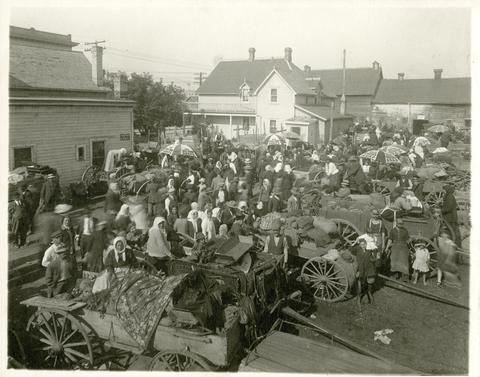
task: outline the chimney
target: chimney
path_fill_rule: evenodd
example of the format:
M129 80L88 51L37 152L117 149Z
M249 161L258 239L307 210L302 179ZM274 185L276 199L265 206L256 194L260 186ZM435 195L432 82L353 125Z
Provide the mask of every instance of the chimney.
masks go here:
M380 66L379 62L375 61L372 63L372 68L375 70L379 70Z
M398 80L404 80L405 76L405 73L398 73Z
M443 69L436 69L432 70L434 71L434 79L441 79L442 75Z
M103 47L96 45L92 45L91 49L92 65L92 80L98 87L102 87L104 84L103 60Z
M311 67L309 65L305 65L304 68L304 73L308 76L310 76L311 72Z
M255 48L251 47L248 51L249 51L249 62L253 62L255 58L255 50L256 52Z
M118 73L114 75L113 81L114 89L114 98L117 99L121 99L126 92L127 90L127 77L124 73L120 72L118 72Z
M284 51L285 51L285 59L288 63L292 63L292 48L288 47L286 47Z

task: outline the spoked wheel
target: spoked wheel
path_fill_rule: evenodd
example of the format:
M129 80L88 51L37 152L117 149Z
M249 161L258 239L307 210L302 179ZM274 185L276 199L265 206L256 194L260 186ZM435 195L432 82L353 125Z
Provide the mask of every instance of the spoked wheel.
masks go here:
M193 353L186 351L161 351L154 356L149 368L150 371L211 371L212 369L205 359Z
M348 221L343 219L339 219L333 218L335 219L330 219L335 222L337 226L337 230L340 237L340 239L345 246L353 246L360 234L360 232L357 227Z
M335 302L344 298L348 290L348 282L346 273L340 265L334 261L330 261L320 257L314 257L306 262L302 268L301 273L301 277L310 287L315 298L329 302Z
M33 343L31 350L35 356L39 356L40 367L50 369L88 369L92 368L94 363L93 348L86 328L74 317L69 313L60 310L52 309L40 309L31 316L28 322L26 330L29 334L30 338Z
M100 168L96 165L92 165L86 169L82 175L82 182L86 185L84 186L89 187L98 180L97 176L98 176Z
M414 261L415 255L415 245L420 244L424 246L428 249L430 256L430 270L434 270L436 268L437 262L438 253L438 249L434 242L424 237L420 236L412 236L408 244L410 255L410 260Z
M435 192L431 192L425 196L425 202L432 208L438 208L442 206L443 202L444 193L442 191L439 191Z

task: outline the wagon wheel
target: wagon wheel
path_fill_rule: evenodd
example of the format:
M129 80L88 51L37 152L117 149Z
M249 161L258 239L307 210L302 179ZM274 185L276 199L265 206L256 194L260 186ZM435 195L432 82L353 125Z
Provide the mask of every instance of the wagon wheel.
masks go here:
M141 193L142 189L144 189L147 185L147 184L151 182L153 180L148 180L142 184L139 188L136 193L136 197L139 197L137 196Z
M348 290L348 282L346 274L343 268L336 262L327 260L321 257L314 257L306 262L303 266L301 272L301 276L311 288L315 297L324 301L331 302L335 302L341 300L346 294Z
M30 338L34 344L31 349L40 359L43 367L43 365L50 369L91 369L94 363L93 349L91 341L85 327L73 316L69 313L55 309L40 309L31 316L28 322L26 330L29 334Z
M353 246L360 234L360 232L357 227L348 221L343 219L339 219L333 218L335 219L330 219L336 223L338 232L342 241L348 246Z
M431 208L436 207L440 207L443 203L443 199L444 195L443 191L435 191L437 192L432 192L428 193L425 197L425 201Z
M408 244L410 255L410 260L414 261L415 254L415 250L414 245L417 243L421 243L425 245L429 252L430 256L430 270L435 270L437 263L438 249L434 242L425 237L421 236L412 236Z
M99 168L95 165L93 165L89 167L83 172L81 180L82 180L86 187L90 187L91 185L97 181L97 176Z
M211 371L212 369L205 359L193 353L186 351L173 351L166 350L157 353L153 358L148 369L151 371Z

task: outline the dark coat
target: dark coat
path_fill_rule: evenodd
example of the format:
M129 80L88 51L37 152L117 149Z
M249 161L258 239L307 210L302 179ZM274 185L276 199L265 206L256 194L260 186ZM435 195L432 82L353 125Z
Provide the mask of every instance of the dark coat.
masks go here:
M442 208L442 214L445 220L449 223L458 223L457 210L457 202L455 198L453 193L447 193L444 198Z
M77 273L75 264L72 259L67 258L65 259L57 258L50 263L47 267L45 276L47 287L47 297L52 297L59 294L64 293L70 292L75 286L76 277Z
M109 251L105 259L105 268L112 271L117 267L134 267L136 264L136 260L135 256L133 252L130 248L126 248L125 250L125 254L126 258L124 262L121 258L118 262L115 257L115 252L113 249Z
M278 196L272 195L268 203L268 212L280 212L282 209L282 202L280 198Z
M194 238L196 234L195 232L194 225L191 223L193 222L189 220L188 222L187 220L187 233L190 237ZM202 231L201 226L202 220L198 218L196 221L197 223L197 232L201 232Z
M113 192L112 190L108 190L105 197L105 203L104 208L105 212L110 211L117 213L120 209L123 203L120 199L120 193Z

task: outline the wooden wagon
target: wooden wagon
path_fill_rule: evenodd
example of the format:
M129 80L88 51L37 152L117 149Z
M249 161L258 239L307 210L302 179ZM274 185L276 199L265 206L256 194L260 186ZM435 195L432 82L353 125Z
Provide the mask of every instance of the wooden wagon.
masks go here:
M32 348L44 368L83 369L101 368L114 362L105 349L114 349L141 356L147 360L147 369L152 370L177 371L199 371L228 366L237 355L241 343L238 341L242 336L238 313L218 333L197 327L187 329L157 322L151 340L143 346L126 330L123 322L113 310L102 313L86 308L87 303L36 296L21 302L27 306L36 307L36 311L30 318L27 325L27 331L32 342ZM190 313L182 313L188 317Z

